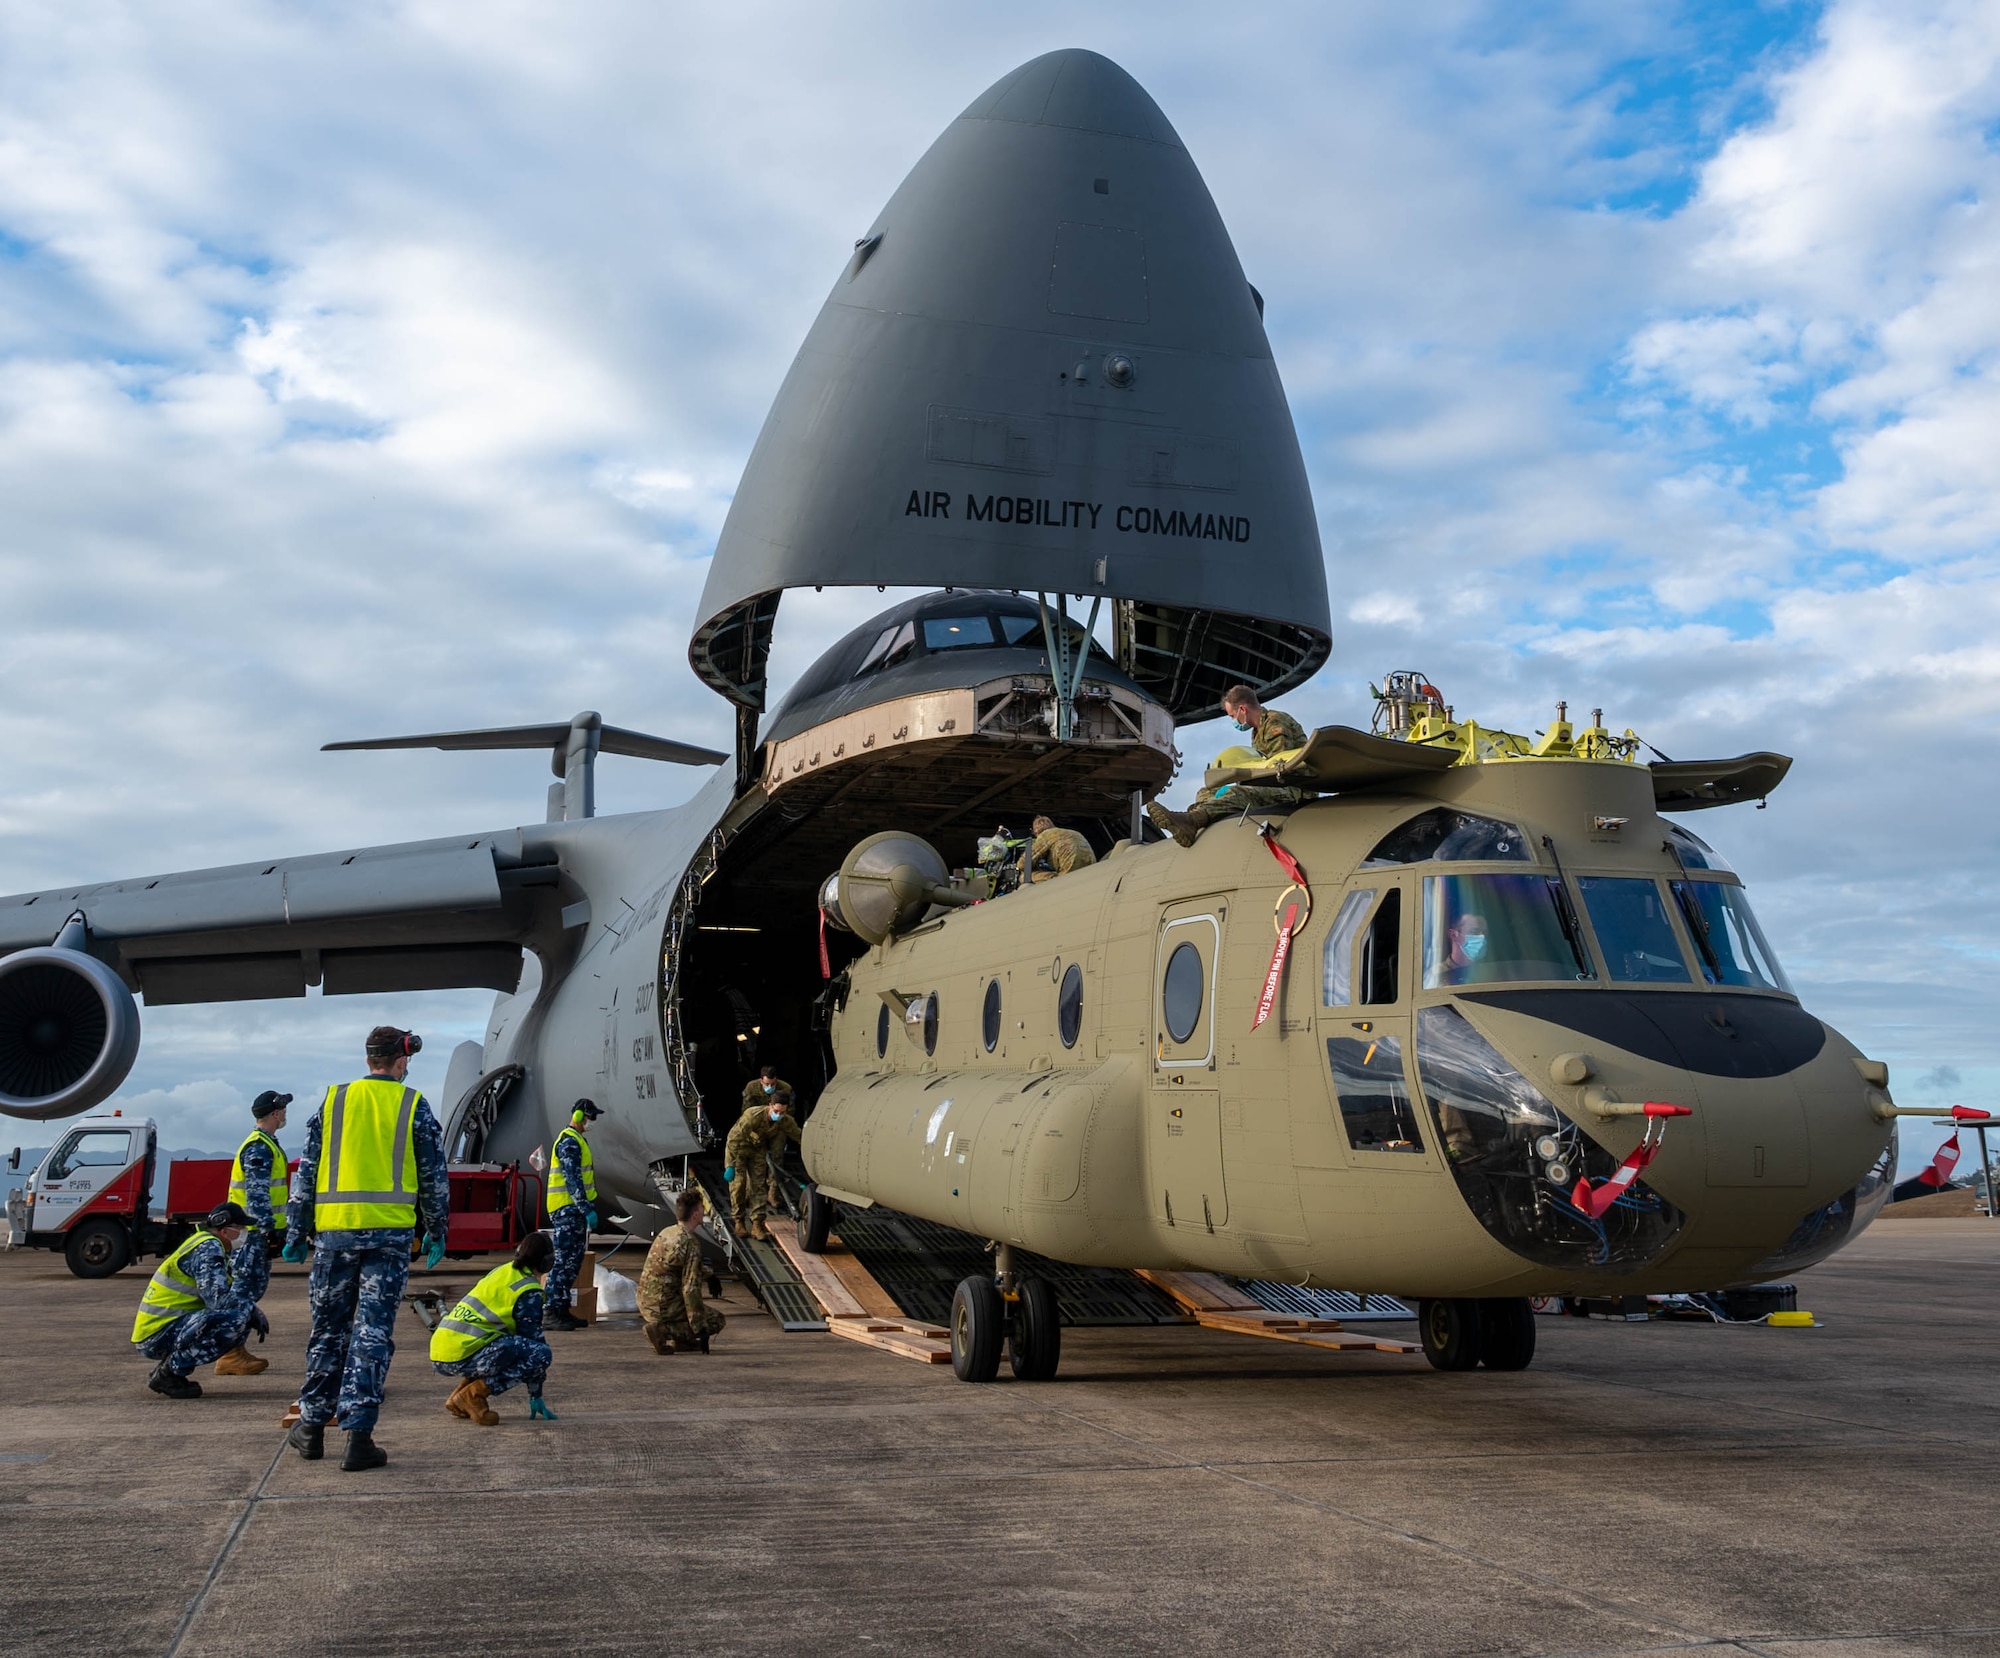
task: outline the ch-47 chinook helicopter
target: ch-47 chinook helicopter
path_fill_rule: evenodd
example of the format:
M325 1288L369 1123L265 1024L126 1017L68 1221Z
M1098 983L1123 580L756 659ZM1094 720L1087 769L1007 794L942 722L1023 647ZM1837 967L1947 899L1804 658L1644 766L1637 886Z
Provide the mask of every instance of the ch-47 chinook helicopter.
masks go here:
M1014 1271L1015 1249L1088 1265L1200 1270L1390 1293L1417 1300L1426 1354L1441 1368L1521 1368L1534 1351L1528 1296L1710 1289L1812 1264L1851 1238L1888 1199L1895 1147L1886 1071L1800 1007L1725 860L1663 813L1764 796L1790 765L1767 753L1725 762L1638 764L1636 737L1557 718L1537 741L1456 718L1421 674L1389 675L1373 732L1325 727L1287 756L1225 753L1210 782L1274 781L1332 794L1284 814L1250 812L1208 828L1193 848L1123 843L1097 865L989 903L918 837L887 830L857 845L823 895L831 917L871 948L846 968L832 1034L838 1069L806 1129L808 1248L820 1243L839 1203L880 1203L996 1241L997 1275L962 1282L953 1305L954 1363L969 1380L991 1376L1006 1338L1019 1375L1051 1374L1059 1343L1045 1288Z
M477 986L498 992L485 1038L455 1050L439 1105L453 1156L487 1163L529 1158L579 1095L609 1108L592 1137L603 1212L642 1235L666 1218L660 1194L760 1059L775 1059L802 1091L820 1227L831 1203L880 1201L981 1231L1001 1245L999 1288L966 1296L982 1353L1009 1317L1049 1371L1045 1292L1012 1282L1015 1240L1079 1261L1198 1262L1419 1294L1449 1362L1521 1358L1518 1297L1544 1285L1713 1286L1835 1243L1866 1218L1886 1142L1884 1082L1789 998L1720 862L1654 814L1769 788L1769 761L1647 769L1595 730L1527 746L1404 696L1391 733L1323 732L1280 769L1332 797L1294 812L1271 834L1219 824L1193 849L1128 846L1085 875L925 921L987 829L1047 811L1111 846L1177 770L1176 726L1211 718L1232 683L1271 698L1309 679L1332 648L1325 571L1304 465L1254 289L1179 134L1130 76L1092 52L1057 51L1003 76L943 132L853 246L771 409L720 535L689 648L695 674L734 705L734 756L608 725L599 717L328 746L542 749L558 776L542 824L0 897L0 1113L60 1119L109 1098L132 1068L146 1005ZM783 594L805 586L928 588L838 642L768 711L766 669ZM600 752L720 768L685 806L597 816L594 763ZM1647 1121L1668 1131L1657 1161L1589 1226L1559 1212L1557 1170L1595 1190ZM1275 882L1293 886L1295 961L1270 1015L1253 1026ZM836 935L823 970L816 895L839 867L837 914L871 949ZM1475 909L1486 925L1484 980L1448 964ZM1620 1115L1649 1102L1691 1108L1687 1121Z

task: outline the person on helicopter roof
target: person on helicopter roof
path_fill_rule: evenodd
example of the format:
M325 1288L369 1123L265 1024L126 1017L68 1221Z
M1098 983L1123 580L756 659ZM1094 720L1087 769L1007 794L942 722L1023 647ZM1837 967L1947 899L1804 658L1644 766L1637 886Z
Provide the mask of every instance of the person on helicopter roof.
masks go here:
M1145 811L1153 823L1183 847L1192 847L1204 827L1223 818L1246 812L1288 810L1306 799L1306 790L1276 785L1238 783L1202 789L1185 812L1173 812L1156 801L1149 803ZM1233 685L1221 699L1222 709L1240 731L1251 733L1251 746L1266 759L1304 747L1309 737L1296 720L1279 710L1264 708L1249 685Z
M1047 815L1038 815L1032 822L1033 840L1021 855L1022 880L1032 883L1043 883L1095 863L1095 854L1086 838L1076 831L1059 827Z

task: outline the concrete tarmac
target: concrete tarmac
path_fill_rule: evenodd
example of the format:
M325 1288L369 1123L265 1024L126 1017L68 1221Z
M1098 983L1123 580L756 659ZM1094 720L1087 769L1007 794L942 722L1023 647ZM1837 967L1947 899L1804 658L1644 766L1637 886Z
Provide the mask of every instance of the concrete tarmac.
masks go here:
M143 1271L86 1284L42 1252L0 1256L0 1653L173 1655L778 1653L851 1654L1230 1653L1658 1653L1708 1649L1823 1657L2000 1652L1993 1364L2000 1223L1957 1220L1882 1225L1800 1283L1823 1328L1804 1330L1542 1318L1536 1365L1522 1374L1438 1375L1417 1358L1339 1354L1189 1328L1068 1331L1057 1382L965 1387L950 1374L825 1335L783 1334L732 1285L713 1355L656 1358L630 1325L558 1335L548 1395L561 1420L530 1425L520 1393L503 1396L492 1430L450 1418L407 1309L379 1437L392 1462L362 1475L290 1455L276 1423L303 1375L304 1273L281 1268L268 1299L271 1370L254 1380L202 1377L207 1397L183 1404L150 1395L127 1339ZM469 1287L471 1263L445 1263L438 1287Z

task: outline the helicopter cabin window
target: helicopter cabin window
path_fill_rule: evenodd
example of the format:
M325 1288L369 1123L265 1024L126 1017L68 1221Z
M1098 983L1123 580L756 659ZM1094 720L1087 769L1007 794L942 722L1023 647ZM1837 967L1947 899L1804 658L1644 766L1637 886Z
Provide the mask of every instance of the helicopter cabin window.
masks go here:
M1537 980L1586 980L1593 977L1580 926L1559 877L1536 874L1467 874L1424 878L1423 984L1427 988Z
M888 1006L885 1002L879 1010L875 1037L877 1058L886 1057L890 1027L890 1014Z
M1079 964L1071 963L1066 970L1060 983L1058 1006L1059 1035L1066 1048L1074 1048L1080 1035L1082 1012L1082 970Z
M1334 1088L1350 1145L1359 1152L1422 1153L1422 1140L1407 1088L1399 1038L1369 1035L1358 1038L1330 1037L1326 1043Z
M922 622L926 652L932 652L976 646L993 646L998 642L990 618L983 614L964 616L927 618Z
M130 1138L128 1130L82 1132L75 1136L49 1165L46 1178L52 1181L65 1179L78 1170L90 1167L123 1167L130 1159Z
M1734 883L1703 880L1671 883L1707 982L1791 993L1792 989L1762 932L1742 888Z
M1709 870L1720 873L1735 873L1731 865L1702 839L1677 823L1668 822L1665 826L1669 845L1678 856L1680 863L1687 869Z
M1440 806L1424 812L1398 826L1382 839L1363 863L1363 868L1399 865L1433 861L1533 861L1524 836L1516 825Z
M1327 935L1323 949L1323 1006L1333 1007L1350 1005L1354 999L1354 956L1356 940L1376 893L1370 890L1357 890L1347 894Z
M1199 949L1193 943L1178 944L1170 956L1162 983L1162 1005L1163 1019L1171 1039L1177 1044L1187 1043L1194 1034L1199 1021L1204 999L1205 973Z
M1690 976L1669 920L1666 902L1657 882L1651 879L1582 876L1577 881L1611 979L1618 982L1689 982Z
M995 979L988 981L984 995L982 1010L982 1040L986 1052L993 1053L998 1045L1001 1027L1002 1002L999 981Z

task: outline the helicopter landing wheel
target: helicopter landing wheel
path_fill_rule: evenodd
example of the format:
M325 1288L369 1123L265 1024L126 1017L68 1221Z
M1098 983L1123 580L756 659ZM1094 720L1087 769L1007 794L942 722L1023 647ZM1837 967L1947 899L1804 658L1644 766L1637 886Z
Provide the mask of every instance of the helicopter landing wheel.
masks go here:
M953 1371L962 1382L987 1383L995 1380L1005 1333L1005 1305L998 1288L990 1277L970 1276L959 1282L952 1302L950 1332Z
M1481 1302L1470 1299L1424 1299L1419 1302L1418 1316L1422 1346L1427 1359L1434 1368L1443 1371L1469 1371L1479 1366L1482 1354L1482 1335Z
M1481 1328L1480 1362L1489 1370L1518 1371L1528 1367L1534 1355L1537 1333L1534 1313L1527 1297L1485 1299L1478 1303Z
M1013 1376L1022 1381L1046 1381L1054 1378L1060 1361L1061 1332L1059 1307L1053 1288L1046 1280L1027 1278L1019 1280L1009 1344L1009 1358Z
M802 1189L797 1234L801 1246L807 1253L820 1254L826 1251L834 1214L834 1202L825 1196L815 1184L808 1184Z

